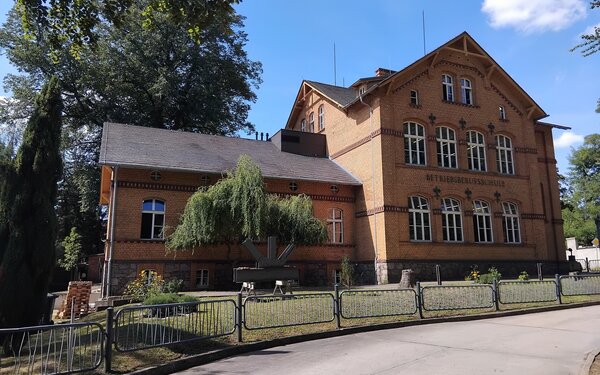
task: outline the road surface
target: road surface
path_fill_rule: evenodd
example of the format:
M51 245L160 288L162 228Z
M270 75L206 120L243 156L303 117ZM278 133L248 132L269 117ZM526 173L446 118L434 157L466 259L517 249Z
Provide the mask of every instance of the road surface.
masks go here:
M600 305L573 309L473 321L432 324L356 334L283 346L249 353L193 368L179 373L188 375L211 374L270 374L274 375L313 374L391 374L449 374L469 375L474 374L538 374L551 375L580 374L587 358L600 350Z

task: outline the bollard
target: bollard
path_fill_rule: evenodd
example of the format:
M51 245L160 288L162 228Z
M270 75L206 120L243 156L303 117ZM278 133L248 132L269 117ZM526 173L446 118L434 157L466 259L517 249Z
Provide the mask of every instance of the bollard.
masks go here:
M562 304L561 293L560 278L559 274L556 274L555 276L556 288L557 300L559 304Z
M495 306L495 310L498 311L499 311L499 297L498 286L498 282L495 278L493 281L493 299Z
M537 263L538 280L543 281L542 264L543 263Z
M421 319L425 318L423 316L422 303L423 302L421 290L420 283L421 282L417 281L415 287L417 291L417 294L416 299L419 315L420 319Z
M436 275L437 285L442 285L441 277L440 266L441 265L437 264L435 265L435 269Z
M114 308L109 306L107 310L106 323L106 335L105 350L105 354L104 373L111 373L112 361L112 350L114 322L113 323L114 317Z
M241 343L243 342L243 335L242 331L243 327L243 315L242 310L243 306L242 301L242 294L240 291L237 296L237 302L236 311L237 317L236 321L237 337L238 342Z
M589 263L588 257L585 258L586 272L590 272Z
M339 285L336 283L334 286L334 314L336 318L336 328L339 329L341 328L341 316L340 318L341 312L341 308L339 290Z

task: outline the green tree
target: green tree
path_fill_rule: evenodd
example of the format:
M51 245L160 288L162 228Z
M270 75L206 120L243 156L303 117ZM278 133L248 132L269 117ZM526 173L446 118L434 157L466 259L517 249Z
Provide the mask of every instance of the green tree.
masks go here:
M248 39L243 30L243 18L232 11L227 17L208 17L202 25L200 40L192 37L186 28L164 12L153 14L151 27L143 27L148 15L145 11L156 2L152 0L129 2L119 15L119 26L107 20L93 24L94 48L83 48L75 59L67 49L56 50L51 58L53 31L42 26L33 38L24 31L20 16L13 11L0 31L0 46L13 65L19 68L21 75L8 75L3 83L14 96L0 107L0 120L18 136L21 123L31 115L31 100L39 87L53 74L59 77L63 88L64 112L63 153L65 157L65 173L59 188L58 212L59 220L59 240L69 235L72 226L78 227L85 253L98 253L101 247L100 238L101 228L97 204L99 193L99 168L97 164L102 125L106 121L223 135L231 135L241 131L251 132L255 127L247 120L250 103L257 99L253 91L260 84L261 64L248 59L244 46ZM102 0L83 0L98 9L111 2ZM42 6L62 6L74 3L67 1ZM209 0L201 5L218 3Z
M571 191L568 199L569 205L563 211L563 218L565 221L565 237L576 237L579 242L583 244L590 244L592 239L596 236L594 218L600 214L600 134L592 134L585 137L583 144L578 148L573 150L569 160L570 164L570 168L568 176L569 186Z
M580 50L583 56L589 56L599 51L600 51L600 26L593 26L593 32L589 34L585 34L581 36L583 41L579 44L574 47L571 51ZM590 0L590 9L600 8L600 0ZM600 113L600 98L597 103L596 112Z
M304 195L287 198L279 198L266 192L260 168L247 155L241 155L235 170L228 172L226 177L209 187L200 190L192 195L187 203L179 224L167 240L167 247L171 250L192 250L197 247L222 242L227 244L229 257L232 245L240 243L247 238L258 239L271 235L277 236L280 243L292 243L298 245L324 242L327 237L326 226L312 215L312 205L310 199Z
M75 271L80 260L83 255L82 236L78 232L76 227L72 227L69 235L65 237L61 244L63 251L62 257L58 259L58 265L65 270L71 272Z
M14 160L3 167L0 191L0 302L0 327L28 326L37 324L42 314L51 273L55 263L56 219L55 209L57 190L57 182L61 175L62 164L60 150L61 120L61 95L58 79L52 78L42 89L35 102L33 114L26 127L22 143Z
M90 45L94 46L97 40L96 27L103 22L108 22L117 27L124 26L124 15L132 8L136 6L138 2L133 0L66 0L56 1L36 0L16 0L16 6L22 23L28 37L34 38L41 33L47 33L54 51L68 49L73 56L78 56L80 52ZM167 17L172 22L178 25L189 34L192 38L200 40L207 25L219 25L221 33L228 34L233 32L231 21L236 15L232 5L238 3L238 0L149 0L143 6L143 28L152 29L155 25L157 17Z

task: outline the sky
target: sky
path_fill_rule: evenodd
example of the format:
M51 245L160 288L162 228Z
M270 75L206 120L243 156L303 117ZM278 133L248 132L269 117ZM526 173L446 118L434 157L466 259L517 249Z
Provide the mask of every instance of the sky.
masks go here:
M372 76L378 67L400 70L424 55L423 12L425 29L425 49L428 53L466 30L550 116L545 121L572 127L571 131L554 130L556 158L560 172L567 172L570 149L581 144L585 135L600 132L600 114L594 112L600 95L600 53L585 58L578 52L569 52L571 48L580 42L580 35L600 24L600 9L590 10L588 0L473 0L451 1L427 0L312 0L294 1L272 0L246 0L236 6L237 12L246 17L244 30L249 35L246 50L250 58L263 64L262 84L256 91L257 99L248 116L259 132L273 134L285 125L298 90L303 79L348 86L361 77ZM0 77L17 70L1 54L0 59ZM0 1L0 23L4 21L13 1ZM336 76L334 76L334 43L336 54ZM0 89L0 95L11 95Z

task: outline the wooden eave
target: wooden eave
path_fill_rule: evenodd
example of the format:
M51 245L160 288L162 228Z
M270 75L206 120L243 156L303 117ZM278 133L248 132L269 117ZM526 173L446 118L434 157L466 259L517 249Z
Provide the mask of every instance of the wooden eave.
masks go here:
M112 170L110 166L104 165L101 168L100 194L100 204L103 205L109 204L110 200L111 188L111 182Z
M295 122L299 112L304 106L305 101L307 96L313 91L317 92L324 98L328 100L339 108L345 110L344 106L339 103L326 95L321 91L316 88L305 81L303 81L297 94L289 116L285 126L285 130L291 128Z

